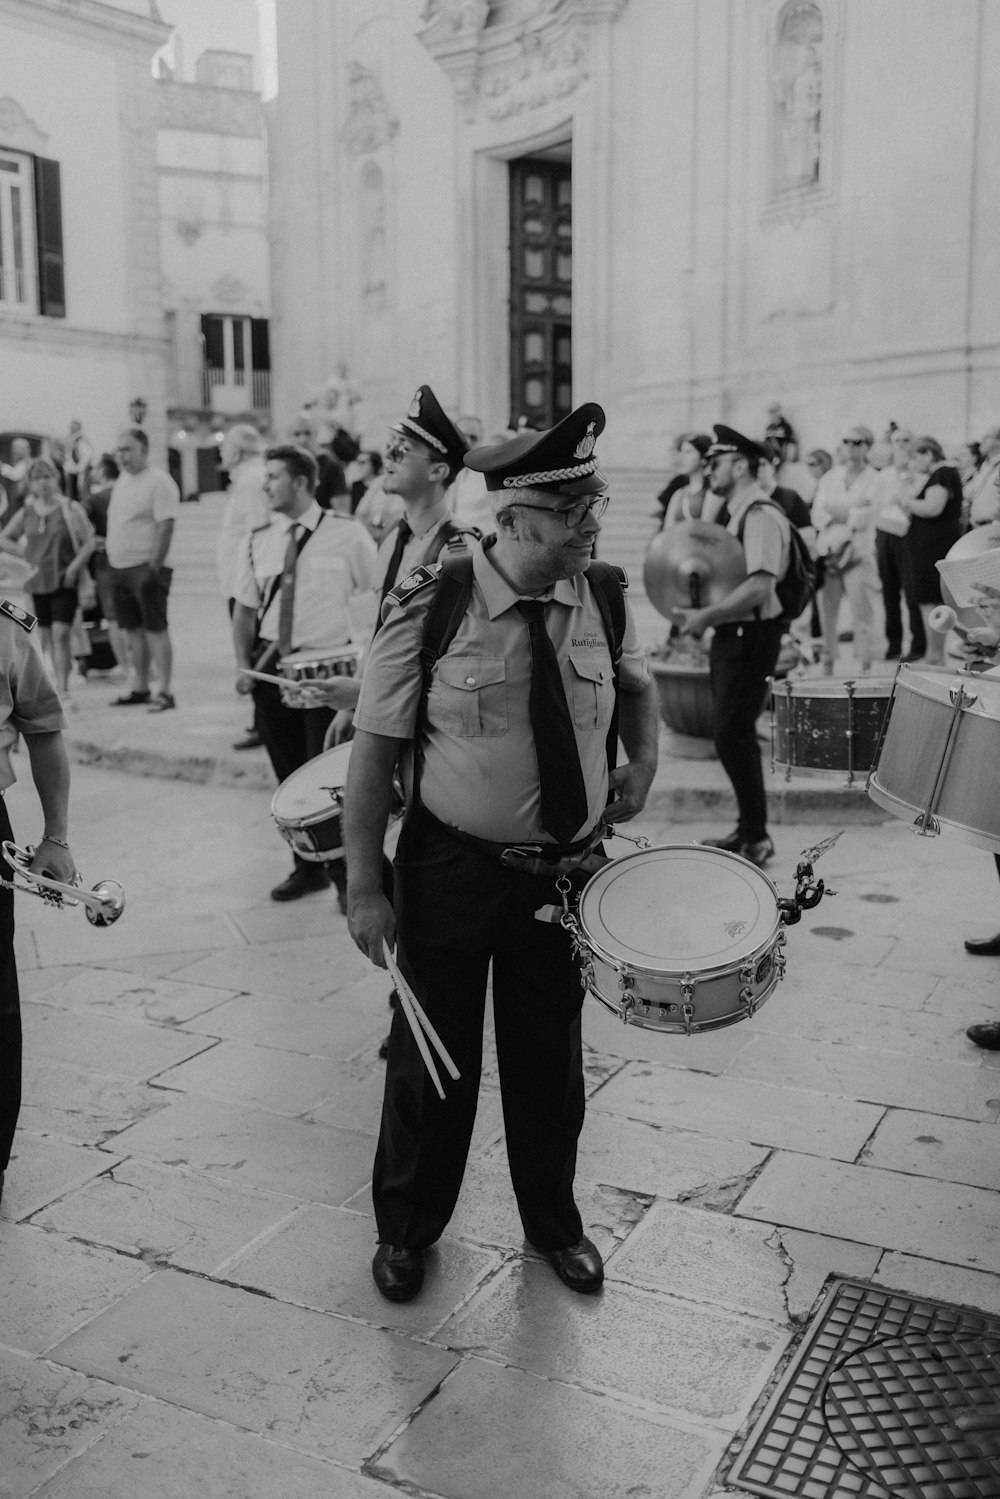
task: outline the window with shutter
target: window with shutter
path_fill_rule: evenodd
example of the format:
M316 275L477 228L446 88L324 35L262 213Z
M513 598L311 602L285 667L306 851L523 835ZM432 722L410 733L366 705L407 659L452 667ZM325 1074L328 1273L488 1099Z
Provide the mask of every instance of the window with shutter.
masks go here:
M34 161L36 223L37 229L38 299L39 312L44 316L62 318L66 316L60 164L56 161L35 156Z
M35 311L35 290L36 270L31 157L0 149L0 307L31 312Z

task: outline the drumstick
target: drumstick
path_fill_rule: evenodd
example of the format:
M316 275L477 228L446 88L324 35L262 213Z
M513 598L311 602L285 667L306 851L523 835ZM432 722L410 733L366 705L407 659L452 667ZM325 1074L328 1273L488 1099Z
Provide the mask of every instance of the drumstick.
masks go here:
M389 971L404 1007L408 1005L412 1014L418 1025L430 1040L449 1074L453 1080L458 1080L461 1075L448 1051L404 977L387 943L383 941L383 948ZM418 1044L422 1037L418 1036ZM436 1072L432 1068L432 1076Z
M239 673L252 678L284 687L296 685L292 679L285 676L279 676L262 672L247 668L239 668Z
M397 992L401 1009L414 1037L428 1072L441 1100L445 1100L445 1094L425 1037L412 1007L407 988L402 985L396 975L395 963L388 968L397 986ZM389 959L389 949L384 941L384 950L387 960Z

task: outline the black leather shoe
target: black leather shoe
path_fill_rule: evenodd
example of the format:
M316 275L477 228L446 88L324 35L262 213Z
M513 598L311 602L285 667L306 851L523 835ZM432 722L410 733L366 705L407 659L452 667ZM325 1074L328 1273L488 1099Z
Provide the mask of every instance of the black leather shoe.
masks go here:
M600 1289L604 1280L604 1268L600 1252L589 1238L583 1237L579 1242L562 1249L543 1251L559 1277L568 1288L581 1293L593 1293Z
M966 1034L968 1038L981 1048L992 1050L1000 1050L1000 1022L989 1022L971 1026L967 1029Z
M404 1302L413 1299L421 1289L424 1279L423 1251L380 1243L372 1263L372 1273L375 1284L380 1293L389 1301Z
M966 939L964 943L965 948L970 954L980 956L1000 956L1000 932L995 937L980 939Z
M330 884L330 878L326 870L319 866L312 868L297 867L287 879L275 887L271 892L271 899L281 902L291 901L313 892L327 889Z
M232 748L236 751L240 751L253 749L263 746L263 741L257 730L250 730L243 739L233 743Z
M707 838L700 840L703 845L718 848L724 851L736 853L741 853L744 845L744 838L738 829L723 838Z
M742 856L757 867L761 868L774 856L775 850L773 843L768 836L762 840L744 844L741 850Z

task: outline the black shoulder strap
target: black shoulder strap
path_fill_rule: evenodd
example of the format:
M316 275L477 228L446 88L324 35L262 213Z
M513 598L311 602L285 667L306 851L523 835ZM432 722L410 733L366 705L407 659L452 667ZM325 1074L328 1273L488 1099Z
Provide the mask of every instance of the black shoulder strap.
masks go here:
M437 569L437 585L425 619L419 655L421 674L421 688L413 738L412 808L419 805L419 787L422 769L421 739L435 664L453 639L464 616L472 593L473 579L473 561L468 551L443 557Z
M460 526L450 518L444 520L434 538L428 553L424 559L425 565L438 559L443 551L448 550L460 556L463 548L467 551L471 542L481 539L481 533L474 527Z
M628 577L624 568L600 561L593 561L587 570L586 576L591 586L600 611L611 653L615 695L613 712L606 743L608 770L613 770L617 764L619 715L619 668L626 625L626 606L625 597L628 587Z

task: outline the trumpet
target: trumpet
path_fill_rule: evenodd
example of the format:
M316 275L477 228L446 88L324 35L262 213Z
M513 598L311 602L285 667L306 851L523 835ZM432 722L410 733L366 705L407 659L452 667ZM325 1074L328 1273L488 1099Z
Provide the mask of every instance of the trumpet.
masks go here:
M84 904L87 921L98 927L109 927L121 916L125 905L125 893L121 883L111 880L102 881L89 892L77 884L68 884L32 870L30 866L35 850L30 847L23 849L9 840L1 844L3 856L15 876L14 881L0 881L11 889L36 895L55 908Z

